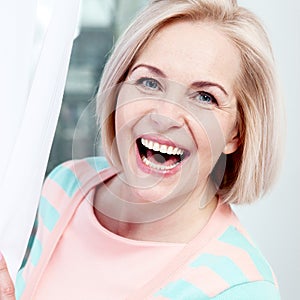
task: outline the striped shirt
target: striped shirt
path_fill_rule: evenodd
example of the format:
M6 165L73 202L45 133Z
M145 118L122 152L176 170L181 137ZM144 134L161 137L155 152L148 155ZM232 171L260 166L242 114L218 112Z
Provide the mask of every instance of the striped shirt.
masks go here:
M198 235L187 244L136 241L120 237L101 226L93 214L92 204L95 187L116 174L116 171L109 167L105 159L99 156L82 160L68 162L59 166L50 173L43 186L36 223L37 231L29 242L30 252L29 256L23 263L17 277L16 286L17 299L106 299L148 299L191 300L195 299L234 300L274 300L280 299L277 283L271 268L259 250L251 240L228 205L219 203L208 223Z

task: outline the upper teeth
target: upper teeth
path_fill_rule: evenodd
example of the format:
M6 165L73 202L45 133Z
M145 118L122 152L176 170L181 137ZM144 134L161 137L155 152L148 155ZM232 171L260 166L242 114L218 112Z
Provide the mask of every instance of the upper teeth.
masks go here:
M182 155L184 152L184 150L177 147L170 146L157 143L150 140L144 139L146 138L141 138L141 143L147 148L151 150L158 151L162 153L166 153L170 155Z

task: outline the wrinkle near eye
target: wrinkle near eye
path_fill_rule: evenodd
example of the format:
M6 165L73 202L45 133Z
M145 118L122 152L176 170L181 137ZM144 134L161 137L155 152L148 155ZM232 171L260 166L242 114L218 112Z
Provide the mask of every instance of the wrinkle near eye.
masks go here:
M206 92L198 92L195 98L200 102L204 103L205 104L217 104L217 102L214 96Z

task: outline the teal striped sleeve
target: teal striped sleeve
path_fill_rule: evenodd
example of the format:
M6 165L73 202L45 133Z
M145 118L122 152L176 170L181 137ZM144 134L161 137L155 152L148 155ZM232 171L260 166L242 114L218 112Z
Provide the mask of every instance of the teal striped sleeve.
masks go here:
M242 300L281 300L278 288L271 282L267 281L255 281L237 285L230 288L213 298L210 299L215 300L237 300L235 299Z

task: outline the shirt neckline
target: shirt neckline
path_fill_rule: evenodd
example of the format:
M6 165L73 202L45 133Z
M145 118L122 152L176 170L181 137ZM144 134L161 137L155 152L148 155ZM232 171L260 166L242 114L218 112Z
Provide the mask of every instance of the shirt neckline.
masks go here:
M85 198L85 202L88 202L89 209L88 210L88 215L91 221L96 228L106 235L113 239L122 243L139 246L162 246L179 247L183 247L188 245L197 241L201 244L206 241L214 237L215 233L219 231L217 227L224 228L222 223L232 223L233 219L232 218L233 214L229 205L222 203L221 197L219 197L217 205L206 224L189 242L185 243L168 242L152 241L148 241L132 239L121 236L111 231L102 225L98 220L94 212L94 207L93 203L97 185L101 184L105 181L110 179L118 173L116 169L112 168L107 168L100 171L93 179L93 184Z

